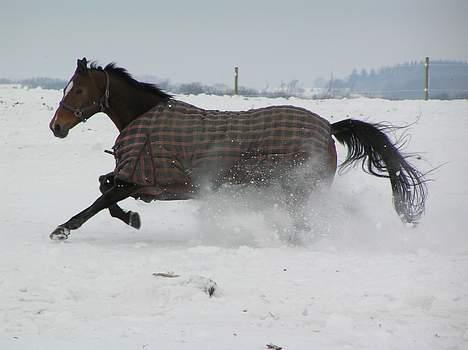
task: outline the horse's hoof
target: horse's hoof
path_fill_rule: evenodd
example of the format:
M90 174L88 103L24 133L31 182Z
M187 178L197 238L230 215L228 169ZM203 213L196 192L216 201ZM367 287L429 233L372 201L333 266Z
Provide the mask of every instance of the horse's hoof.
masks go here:
M68 239L69 234L70 236L70 231L68 228L61 226L59 226L51 233L49 237L53 240L57 240L62 241Z
M129 222L128 224L136 229L140 229L141 225L141 222L139 214L136 212L129 211Z

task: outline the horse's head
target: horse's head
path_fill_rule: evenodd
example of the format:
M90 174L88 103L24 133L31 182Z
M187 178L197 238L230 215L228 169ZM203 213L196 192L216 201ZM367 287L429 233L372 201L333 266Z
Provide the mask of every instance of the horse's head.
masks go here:
M84 122L98 112L104 111L109 107L108 103L109 93L109 77L107 72L101 68L95 69L88 69L86 58L77 61L77 67L74 74L64 89L63 97L49 125L50 128L56 137L65 138L68 134L69 130L81 122Z

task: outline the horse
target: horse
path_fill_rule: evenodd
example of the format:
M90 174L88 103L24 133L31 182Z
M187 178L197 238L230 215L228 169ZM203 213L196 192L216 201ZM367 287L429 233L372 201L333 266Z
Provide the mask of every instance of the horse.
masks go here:
M363 170L373 176L389 178L391 186L394 209L404 223L417 223L424 211L427 192L424 175L409 162L410 155L402 153L400 144L391 140L387 135L392 125L379 123L375 124L353 119L347 119L330 124L327 120L308 110L292 106L274 106L240 112L226 112L202 109L176 99L153 84L137 81L123 68L111 63L104 68L83 58L77 60L76 70L64 89L62 98L49 126L55 137L66 138L71 129L100 112L106 114L117 127L119 134L112 152L117 162L114 171L99 177L101 196L91 205L56 228L49 236L54 240L63 240L101 210L108 209L112 216L137 229L141 226L139 213L123 210L117 203L129 197L145 200L179 200L197 198L206 186L215 190L224 184L246 184L265 185L277 181L286 195L285 201L297 229L308 229L303 219L304 203L319 186L330 186L337 170L337 157L334 139L348 148L348 154L339 169L345 169L360 162Z

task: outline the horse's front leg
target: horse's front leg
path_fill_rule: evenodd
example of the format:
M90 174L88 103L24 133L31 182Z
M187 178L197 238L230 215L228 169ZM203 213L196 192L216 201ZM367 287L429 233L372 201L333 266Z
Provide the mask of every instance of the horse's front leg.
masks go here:
M131 184L120 184L114 186L98 198L91 206L74 216L64 224L60 225L50 234L50 238L54 240L63 240L67 239L70 233L70 230L74 230L79 228L89 219L102 210L111 206L128 197L137 191L139 187Z

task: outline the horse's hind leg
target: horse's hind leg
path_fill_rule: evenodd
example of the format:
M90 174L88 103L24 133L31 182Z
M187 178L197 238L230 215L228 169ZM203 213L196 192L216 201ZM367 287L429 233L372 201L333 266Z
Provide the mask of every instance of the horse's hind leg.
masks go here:
M281 185L285 198L285 203L289 216L292 220L293 228L288 231L288 241L294 244L300 244L302 240L301 234L305 232L309 232L311 229L307 219L306 210L308 200L313 190L314 186L310 181L304 181L304 178L303 178L293 171L287 174L282 178Z
M288 213L291 218L293 222L295 232L299 232L310 231L310 226L307 219L306 214L306 207L308 199L312 192L312 191L301 186L291 186L283 185L282 187L286 197L285 202ZM290 237L291 242L296 240L294 237Z
M109 211L112 217L118 218L125 223L137 229L141 228L141 222L139 214L136 212L124 210L116 203L109 206ZM114 186L114 177L113 173L108 173L110 174L103 175L99 177L99 181L100 185L99 188L102 194L106 192Z
M285 197L285 202L289 215L293 222L293 229L290 234L289 240L293 243L301 243L303 234L310 236L312 228L308 220L307 210L308 208L308 201L312 194L320 190L324 187L328 187L332 180L330 169L323 165L318 161L312 161L310 160L290 169L281 179L281 184Z

